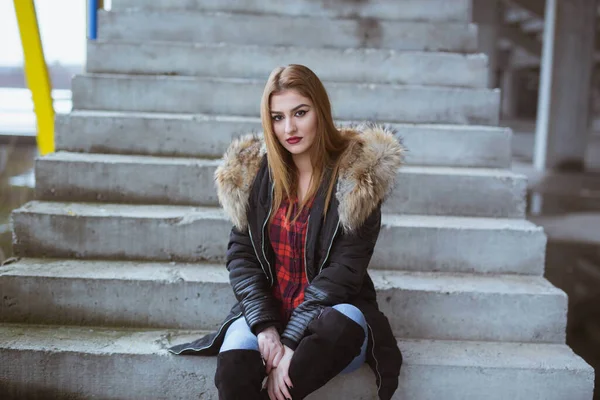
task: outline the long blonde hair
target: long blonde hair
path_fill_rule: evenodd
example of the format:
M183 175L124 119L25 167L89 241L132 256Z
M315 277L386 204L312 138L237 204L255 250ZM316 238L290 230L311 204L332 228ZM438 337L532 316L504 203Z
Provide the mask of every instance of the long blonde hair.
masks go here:
M333 120L330 101L325 88L315 73L305 66L296 64L291 64L285 67L277 67L271 73L266 84L261 101L261 117L267 152L268 165L274 184L274 193L272 205L270 223L284 199L291 199L297 196L298 174L290 153L281 145L274 132L272 122L270 106L271 96L287 90L294 90L302 96L310 99L316 111L317 123L317 130L315 140L310 149L310 157L313 169L313 174L307 193L299 207L295 219L306 203L310 199L316 194L328 168L332 170L331 178L327 192L324 213L326 215L337 175L339 170L340 156L348 147L352 141L350 135L343 135L336 127ZM287 213L287 219L291 218L291 206Z

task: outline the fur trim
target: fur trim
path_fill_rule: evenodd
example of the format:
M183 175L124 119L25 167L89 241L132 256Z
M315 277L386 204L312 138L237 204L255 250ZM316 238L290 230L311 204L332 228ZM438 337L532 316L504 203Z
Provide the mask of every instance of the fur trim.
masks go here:
M344 133L349 133L353 131L359 133L357 137L358 142L342 155L339 176L335 194L339 203L338 207L340 222L345 232L351 232L360 227L372 212L392 191L398 169L403 161L405 150L392 129L374 124L340 129ZM247 227L247 212L249 196L254 178L259 168L266 149L262 136L247 135L233 141L224 155L222 164L217 169L215 175L219 200L226 213L237 228L244 231Z
M361 126L353 130L360 132L359 143L343 156L336 191L336 197L339 202L338 212L341 224L345 232L351 232L359 228L374 210L392 191L398 169L402 163L405 150L396 136L394 130L375 124ZM345 128L342 132L352 129Z
M244 231L247 227L247 213L250 193L254 179L258 172L263 157L266 153L266 147L262 137L252 134L248 134L233 140L224 155L222 164L215 170L215 177L218 199L225 212L234 224L239 230Z

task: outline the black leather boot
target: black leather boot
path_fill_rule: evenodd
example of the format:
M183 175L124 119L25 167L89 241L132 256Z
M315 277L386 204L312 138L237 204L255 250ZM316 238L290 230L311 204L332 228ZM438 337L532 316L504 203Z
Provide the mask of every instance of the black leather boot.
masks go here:
M266 374L264 365L259 352L254 350L230 350L218 354L217 359L217 368L215 376L215 384L218 390L219 400L255 400L264 399L264 395L261 392L262 382Z
M327 308L320 317L311 322L308 327L307 334L299 344L295 351L290 364L289 375L294 386L290 390L293 400L302 399L324 385L330 380L339 374L354 358L360 354L361 347L365 339L365 333L363 327L333 308Z

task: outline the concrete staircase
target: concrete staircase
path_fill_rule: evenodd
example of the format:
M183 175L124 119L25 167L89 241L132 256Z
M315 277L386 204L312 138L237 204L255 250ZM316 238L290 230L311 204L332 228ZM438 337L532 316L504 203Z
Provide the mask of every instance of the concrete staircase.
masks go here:
M487 58L475 54L477 28L470 24L470 0L297 1L284 4L274 0L114 0L112 11L100 14L99 41L89 43L87 73L73 80L73 113L57 118L57 152L36 161L36 200L13 212L14 250L23 258L0 268L0 397L4 399L101 398L106 399L217 399L213 384L215 358L169 356L165 348L216 328L234 301L223 262L230 225L218 205L212 177L220 156L232 138L246 131L259 130L258 107L263 84L274 65L305 63L323 79L332 99L337 120L344 123L371 118L394 126L410 151L406 166L399 171L397 189L385 207L381 234L371 267L381 306L389 318L405 359L395 399L591 400L595 372L565 345L567 297L543 278L546 238L542 229L524 220L526 179L509 171L511 131L498 127L499 91L486 89ZM372 372L366 367L351 375L337 378L310 398L314 399L373 399L377 395Z

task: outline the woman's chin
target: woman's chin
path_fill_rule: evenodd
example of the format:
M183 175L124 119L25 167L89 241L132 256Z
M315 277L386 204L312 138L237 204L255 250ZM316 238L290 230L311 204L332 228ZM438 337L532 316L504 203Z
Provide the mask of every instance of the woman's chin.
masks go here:
M297 155L305 153L308 150L302 146L286 146L286 150L291 154L293 155Z

